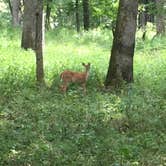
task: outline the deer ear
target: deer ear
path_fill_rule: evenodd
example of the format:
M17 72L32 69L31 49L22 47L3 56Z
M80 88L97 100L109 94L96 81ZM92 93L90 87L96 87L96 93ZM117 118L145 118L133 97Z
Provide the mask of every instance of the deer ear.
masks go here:
M85 63L82 63L83 66L85 66Z
M92 63L88 63L89 67L91 64Z

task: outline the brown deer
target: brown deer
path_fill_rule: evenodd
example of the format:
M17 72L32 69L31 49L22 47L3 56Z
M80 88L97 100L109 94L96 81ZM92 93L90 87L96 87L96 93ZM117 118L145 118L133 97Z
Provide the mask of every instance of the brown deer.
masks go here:
M62 84L61 87L60 87L63 92L67 92L66 91L70 83L79 83L82 85L84 92L85 95L86 91L86 82L88 78L89 74L90 67L90 63L87 64L83 63L81 64L85 67L85 71L83 72L76 72L67 70L62 72L60 76L61 80L62 80Z

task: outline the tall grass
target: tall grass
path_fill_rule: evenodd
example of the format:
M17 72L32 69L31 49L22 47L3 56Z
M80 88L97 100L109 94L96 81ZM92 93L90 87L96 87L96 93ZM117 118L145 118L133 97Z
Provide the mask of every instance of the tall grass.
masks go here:
M45 77L48 88L39 90L35 86L35 56L32 50L25 51L20 48L20 41L21 35L20 30L6 29L1 31L0 41L0 140L1 144L0 149L0 165L14 165L18 166L27 165L88 165L86 166L97 165L144 165L148 166L157 165L164 165L165 161L165 143L166 137L165 133L166 123L165 115L166 105L165 101L166 95L166 88L165 84L166 78L166 38L157 38L152 41L150 35L145 41L141 41L138 34L134 63L134 84L122 88L117 91L104 91L103 84L108 67L112 38L111 31L94 30L89 32L78 34L70 30L63 29L47 32L44 53L44 59ZM60 83L59 74L65 69L69 69L79 71L83 70L80 62L91 62L92 66L87 86L88 94L84 96L81 89L75 85L71 87L66 95L61 94L58 87Z

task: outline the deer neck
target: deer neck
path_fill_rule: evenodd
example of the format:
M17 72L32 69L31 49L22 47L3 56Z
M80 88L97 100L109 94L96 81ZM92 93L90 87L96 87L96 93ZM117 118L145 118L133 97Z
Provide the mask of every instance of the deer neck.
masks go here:
M89 70L86 70L85 73L86 81L88 78L89 74Z

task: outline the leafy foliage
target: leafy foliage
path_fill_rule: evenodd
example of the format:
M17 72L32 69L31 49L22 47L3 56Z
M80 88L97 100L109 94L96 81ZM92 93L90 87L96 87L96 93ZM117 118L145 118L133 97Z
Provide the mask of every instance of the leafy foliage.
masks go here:
M20 33L19 29L12 30L13 29L1 29L0 44L0 131L0 165L73 165L134 165L164 165L165 161L165 143L166 137L165 133L166 123L165 115L166 105L165 101L166 95L166 88L165 86L166 74L165 38L156 38L151 42L151 33L144 43L140 40L138 31L135 59L134 64L135 83L128 86L124 84L123 88L116 90L106 90L102 87L108 65L112 37L110 31L103 31L98 29L80 34L77 34L71 30L59 29L55 31L51 31L46 34L46 43L44 55L45 69L46 80L48 87L39 90L35 85L35 58L34 53L30 50L26 52L20 48ZM81 62L92 62L92 68L88 82L87 88L88 92L85 97L82 93L82 89L78 89L77 85L72 85L67 94L63 95L58 88L60 83L59 74L65 69L82 70Z
M91 26L92 28L100 26L103 27L111 28L112 25L115 20L116 15L118 6L118 1L116 0L91 0L89 1L90 9L90 18ZM76 8L75 0L51 0L50 4L51 10L51 26L54 27L59 27L61 26L70 28L72 27L73 29L76 25L76 20L75 16ZM83 11L82 0L79 0L78 6L79 10L79 16L80 24L83 25ZM47 0L45 0L45 5L46 7L46 2L50 2Z
M9 11L7 7L7 3L6 0L0 0L0 28L5 28L3 27L9 26L9 25L11 22L11 14L10 16Z
M118 7L118 1L116 0L93 0L91 1L92 15L93 20L92 18L93 25L94 24L98 27L99 25L104 27L111 28L112 24L114 24L114 21L115 23ZM98 23L97 25L95 24Z

